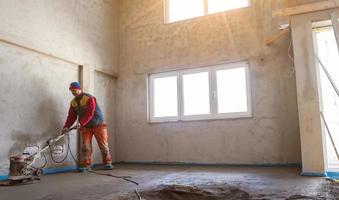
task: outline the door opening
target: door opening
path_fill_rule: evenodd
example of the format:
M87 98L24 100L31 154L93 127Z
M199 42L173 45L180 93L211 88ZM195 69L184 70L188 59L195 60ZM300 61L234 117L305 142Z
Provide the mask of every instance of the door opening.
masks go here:
M337 154L339 149L339 97L334 86L339 87L339 56L335 33L335 32L329 20L321 26L317 26L313 29L314 37L315 54L318 70L318 82L320 101L323 123L323 132L325 140L325 149L327 160L327 170L335 171L339 171L339 159Z

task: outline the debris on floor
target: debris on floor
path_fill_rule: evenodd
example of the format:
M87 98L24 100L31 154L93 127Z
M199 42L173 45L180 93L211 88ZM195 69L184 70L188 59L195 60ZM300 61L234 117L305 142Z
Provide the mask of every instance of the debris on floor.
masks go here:
M210 200L267 200L271 199L294 200L339 200L339 183L327 181L319 190L318 194L315 196L310 196L306 194L302 194L304 191L300 191L301 194L294 194L290 196L282 196L278 194L252 194L237 187L228 185L202 185L198 186L180 185L162 185L146 190L140 190L140 197L138 197L134 194L129 194L120 198L119 200L137 200L141 198L143 200Z
M155 188L145 191L141 191L140 194L143 199L150 200L207 200L205 199L212 200L221 200L232 199L232 200L245 199L243 200L249 199L249 195L247 192L243 191L238 188L234 187L223 187L201 186L196 186L174 185L162 185ZM121 198L121 200L127 199L131 199L131 195L130 197Z

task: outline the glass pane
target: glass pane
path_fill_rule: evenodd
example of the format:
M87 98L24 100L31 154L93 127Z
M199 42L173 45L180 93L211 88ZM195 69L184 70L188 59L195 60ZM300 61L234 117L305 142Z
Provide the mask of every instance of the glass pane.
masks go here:
M173 117L178 115L178 111L177 90L177 77L175 76L170 76L172 77L156 78L153 81L153 102L154 106L153 117Z
M218 113L227 113L246 112L248 111L247 104L247 95L246 76L246 72L245 68L232 68L234 69L219 70L216 72L217 78L217 82L218 104Z
M193 74L183 75L183 86L184 108L184 115L196 115L209 114L210 112L209 88L209 73L207 72L203 72L201 73L197 73Z
M191 18L204 15L204 0L167 0L168 2L168 22L173 22Z
M249 0L208 0L208 13L215 13L230 10L244 7L248 7L249 5Z

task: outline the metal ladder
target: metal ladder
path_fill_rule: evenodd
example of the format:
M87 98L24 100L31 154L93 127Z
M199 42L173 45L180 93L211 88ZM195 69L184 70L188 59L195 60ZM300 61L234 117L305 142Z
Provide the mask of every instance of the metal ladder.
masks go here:
M320 59L316 52L314 52L314 55L321 68L325 74L331 85L337 95L338 99L339 97L339 92L338 88L335 83L329 72L326 67ZM326 129L326 131L329 135L329 137L331 141L331 143L334 149L338 160L339 160L339 153L335 143L331 132L329 128L328 124L324 115L322 111L320 113L321 119L322 119ZM334 13L332 13L330 17L331 17L332 24L334 31L337 44L338 52L339 50L339 27L338 18L336 14Z

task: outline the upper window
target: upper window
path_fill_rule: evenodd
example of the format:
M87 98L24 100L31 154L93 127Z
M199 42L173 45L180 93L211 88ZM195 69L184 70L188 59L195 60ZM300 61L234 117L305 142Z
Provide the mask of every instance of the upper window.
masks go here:
M169 23L178 21L192 18L205 15L215 13L249 6L249 0L165 0L165 11L166 15L165 19L166 23Z
M167 73L153 74L149 76L149 107L150 121L153 122L206 119L230 118L251 117L250 91L249 86L248 65L245 61L240 63L226 64L196 69L171 72Z

